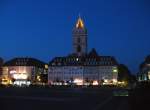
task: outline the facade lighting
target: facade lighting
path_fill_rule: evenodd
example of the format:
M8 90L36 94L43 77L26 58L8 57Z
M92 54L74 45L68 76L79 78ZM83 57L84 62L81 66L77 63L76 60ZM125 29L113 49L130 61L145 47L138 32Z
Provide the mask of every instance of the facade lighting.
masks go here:
M2 78L2 80L1 84L3 85L7 85L12 84L12 82L8 77L6 78Z
M113 72L116 73L119 71L117 69L113 69Z
M150 81L150 70L148 73L148 78Z
M17 73L16 70L12 70L11 69L10 74L16 74Z
M113 79L113 83L117 83L117 79Z
M46 63L45 68L46 69L48 69L48 65Z
M83 85L83 80L81 79L74 79L73 83L75 83L77 85Z
M76 58L76 61L79 61L79 58Z
M108 83L108 80L106 79L103 80L105 81L103 82Z
M28 86L32 83L29 81L16 81L15 80L14 85L20 86L24 85Z
M13 77L15 79L27 79L28 78L27 74L14 74Z
M37 77L38 82L39 81L41 81L41 79L39 75Z
M93 83L94 86L98 85L98 81L96 80L94 80Z

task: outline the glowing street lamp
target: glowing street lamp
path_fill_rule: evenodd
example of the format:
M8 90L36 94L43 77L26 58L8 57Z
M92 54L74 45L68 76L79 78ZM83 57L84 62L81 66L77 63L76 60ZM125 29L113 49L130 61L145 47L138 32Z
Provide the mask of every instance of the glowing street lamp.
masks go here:
M113 79L113 83L117 83L117 79Z

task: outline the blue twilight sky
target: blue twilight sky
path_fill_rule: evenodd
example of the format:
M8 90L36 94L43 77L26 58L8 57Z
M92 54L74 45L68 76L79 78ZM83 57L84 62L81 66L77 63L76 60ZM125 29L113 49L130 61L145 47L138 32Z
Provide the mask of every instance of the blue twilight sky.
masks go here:
M84 20L86 27L88 30L88 44L89 50L94 47L100 55L110 55L115 56L118 61L125 64L134 72L138 72L138 66L144 59L144 57L150 54L150 0L0 0L0 56L6 60L19 56L27 56L34 57L47 62L51 60L54 56L64 56L72 52L72 30L78 17L78 14L81 13L81 16Z

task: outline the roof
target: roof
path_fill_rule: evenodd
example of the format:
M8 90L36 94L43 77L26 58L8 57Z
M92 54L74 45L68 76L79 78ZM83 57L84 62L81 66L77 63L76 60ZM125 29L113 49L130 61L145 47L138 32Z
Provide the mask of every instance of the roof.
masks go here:
M43 62L37 59L33 58L21 57L23 58L15 58L8 61L4 63L4 66L34 66L41 67L42 68L43 66L43 69L46 63Z
M148 55L145 59L140 65L139 68L140 70L144 68L145 67L149 66L150 62L150 55Z
M82 17L79 17L76 24L76 28L84 28L84 23L82 19L80 18Z
M56 57L49 62L49 66L109 66L118 65L117 61L116 60L113 56L99 56L96 51L95 49L92 49L91 53L90 51L88 55L84 56L71 55L64 57Z
M80 16L79 17L76 23L74 28L73 29L73 33L74 35L79 34L87 34L87 30L85 26L83 21Z
M91 57L98 57L99 56L95 49L94 48L89 52L88 56Z

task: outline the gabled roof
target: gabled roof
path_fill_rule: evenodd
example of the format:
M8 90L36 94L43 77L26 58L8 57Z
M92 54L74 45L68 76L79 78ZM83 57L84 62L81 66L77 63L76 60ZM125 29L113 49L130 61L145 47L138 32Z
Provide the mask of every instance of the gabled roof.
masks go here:
M94 48L89 52L88 56L91 57L99 57L99 56L95 49Z

